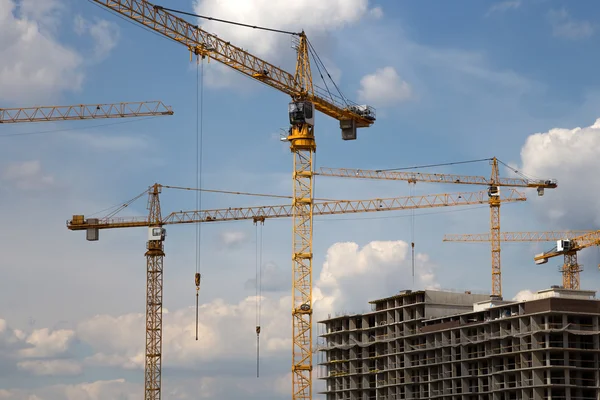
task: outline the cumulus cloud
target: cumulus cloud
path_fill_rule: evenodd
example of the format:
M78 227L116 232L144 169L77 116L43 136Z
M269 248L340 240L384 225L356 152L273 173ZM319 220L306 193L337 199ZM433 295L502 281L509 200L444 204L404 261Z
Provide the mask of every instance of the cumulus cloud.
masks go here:
M123 379L116 379L114 380L102 380L68 385L62 384L49 386L33 389L0 389L0 399L13 400L93 400L114 399L131 400L138 399L143 390L142 385L127 382Z
M409 250L409 244L403 241L374 241L367 244L361 249L358 244L350 242L344 243L336 243L328 249L325 263L314 288L315 312L319 319L324 318L329 313L343 311L360 312L367 308L369 301L412 287L411 264L408 258ZM416 259L415 278L415 285L419 288L438 288L433 269L426 254L419 254Z
M393 67L388 66L380 69L377 69L375 73L367 75L362 78L360 83L361 87L358 92L359 100L377 106L386 106L410 99L412 96L412 88L406 81L402 80Z
M220 232L219 237L220 241L222 245L229 248L236 247L244 243L249 239L246 233L242 231L236 231L230 230L232 231L226 231Z
M236 304L230 304L220 299L201 305L199 311L199 340L195 341L195 309L189 308L169 312L163 316L163 356L164 365L175 367L192 367L199 362L227 359L248 359L255 354L255 342L256 298L251 296ZM77 327L77 337L93 348L94 355L86 358L86 364L98 366L115 366L127 369L142 369L144 364L144 342L138 339L144 334L145 315L136 313L119 316L99 315L82 322ZM261 298L262 328L261 338L264 344L265 354L276 353L291 345L288 328L287 319L291 320L289 313L290 298L279 299ZM112 335L105 335L108 330Z
M517 301L525 301L532 300L534 296L535 292L533 292L530 290L525 289L520 291L514 296L512 300Z
M63 20L66 7L61 2L54 0L0 0L0 69L0 100L6 104L50 102L58 94L64 92L76 92L81 89L84 78L84 64L97 62L105 58L117 43L119 36L118 26L114 23L99 19L90 22L78 15L75 20L75 31L81 35L89 35L92 40L92 55L84 59L78 50L61 43L57 37Z
M565 8L558 10L550 10L546 16L552 27L552 32L554 36L569 39L581 39L589 37L593 35L596 27L588 21L574 19L567 11Z
M34 330L27 338L25 342L31 346L30 348L22 349L19 354L24 357L53 357L66 352L74 337L75 333L71 330L64 329L52 331L47 328Z
M291 299L288 293L260 297L261 317L261 376L269 380L269 384L252 377L256 354L256 322L257 299L254 295L234 303L218 298L199 305L199 340L195 341L195 308L189 307L171 311L163 310L163 367L187 372L181 377L164 377L163 392L165 397L185 399L198 397L198 393L207 398L261 398L275 400L289 393L292 376L280 372L284 366L289 366L289 354L291 346ZM82 320L71 329L36 329L27 333L9 328L5 321L0 320L0 362L6 359L1 349L8 348L17 372L21 374L43 376L47 379L70 375L73 383L68 385L61 384L33 389L21 389L6 387L0 393L2 399L32 399L37 396L45 400L63 399L76 400L89 400L115 398L129 399L138 398L143 388L124 379L105 381L76 382L77 378L93 379L98 368L109 367L114 376L138 374L141 380L144 363L144 313L130 313L122 315L96 315ZM338 243L329 247L323 269L314 287L316 320L344 307L364 309L368 307L367 301L396 292L410 285L410 263L407 259L408 244L401 241L375 241L360 247L355 243ZM435 276L426 255L419 254L417 260L417 285L421 287L436 287ZM186 379L191 374L200 374L203 379Z
M600 166L600 159L597 152L600 147L600 118L591 125L586 127L566 128L554 128L546 132L536 133L529 136L521 150L521 156L522 166L520 170L528 176L539 178L556 178L558 182L558 188L549 192L543 198L533 200L544 203L539 207L535 207L536 211L544 220L548 220L561 229L594 229L600 225L600 203L597 196L593 194L593 187L581 185L585 182L594 182L596 178L596 172ZM582 195L582 190L586 190L586 195Z
M82 59L77 52L61 44L48 32L42 32L44 22L51 24L57 19L57 15L60 11L59 3L55 1L24 1L17 12L16 2L12 0L0 0L0 54L0 100L10 103L31 101L32 98L40 101L47 100L55 93L65 91L74 91L80 89L83 80Z
M76 33L81 36L88 34L92 38L94 43L93 52L93 56L95 61L103 60L117 44L120 36L118 24L100 19L96 19L92 22L77 14L74 21L74 28Z
M0 177L5 181L23 190L39 190L44 189L54 184L54 177L43 172L40 160L29 160L31 161L17 162L8 164L1 172Z
M295 32L299 32L304 29L312 43L334 31L339 30L368 16L380 18L384 12L378 7L369 10L368 0L340 0L328 1L310 0L299 2L290 2L283 0L235 0L224 2L219 2L204 0L195 0L194 9L199 14L248 23L254 25ZM295 57L290 47L292 40L289 36L253 29L203 20L197 22L206 30L274 64L293 71ZM212 64L207 72L207 84L221 87L239 83L241 76L225 66ZM321 58L329 70L331 62L321 53Z

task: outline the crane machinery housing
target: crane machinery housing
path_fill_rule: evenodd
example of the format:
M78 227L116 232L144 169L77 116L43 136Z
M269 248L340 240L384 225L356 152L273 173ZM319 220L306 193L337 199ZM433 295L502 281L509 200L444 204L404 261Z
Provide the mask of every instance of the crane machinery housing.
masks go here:
M163 278L164 242L166 238L165 225L199 223L239 220L263 221L268 218L294 217L294 205L265 206L172 212L163 218L159 196L163 188L173 188L154 183L148 190L135 197L105 218L87 218L83 215L75 215L67 223L67 229L75 231L85 230L87 241L99 241L99 230L104 229L145 227L149 229L146 255L147 263L146 332L145 365L145 399L159 399L161 391ZM442 194L384 199L358 200L345 200L318 202L313 203L313 215L331 215L353 213L389 211L422 208L430 208L477 204L485 204L487 195L486 191L449 194ZM125 208L148 192L148 216L140 217L115 217L116 213ZM507 202L526 201L525 196L513 189L499 201Z
M173 14L179 11L156 5L144 0L92 0L100 5L186 47L191 53L203 58L208 57L292 97L288 109L290 127L287 139L290 143L290 149L293 154L293 195L292 204L293 214L292 257L293 271L292 294L292 399L297 400L312 400L312 360L313 328L312 324L313 194L313 156L317 148L314 133L315 109L339 121L343 140L355 140L357 129L371 126L376 121L375 111L371 106L354 104L342 96L341 100L320 93L313 83L309 54L314 51L304 32L291 33L299 39L296 48L296 67L294 73L288 72ZM161 393L157 386L146 389L152 393ZM156 241L152 248L159 253L160 241ZM150 316L157 320L161 318L158 311ZM148 326L155 326L159 321L151 321ZM146 398L158 398L159 394Z
M392 180L406 181L410 183L423 182L451 184L482 185L488 186L490 213L490 232L491 254L492 295L502 297L501 263L500 252L500 204L499 199L501 187L536 188L538 196L544 196L544 189L553 189L557 187L557 181L553 179L504 178L499 176L498 158L494 157L489 160L492 167L490 178L479 176L474 176L451 174L427 173L405 171L356 169L346 168L331 168L323 167L315 174L322 176L365 179Z
M593 231L547 231L545 232L504 232L500 233L500 242L537 242L556 241L558 246L562 249L569 247L570 239ZM580 273L582 270L580 265L578 265L576 251L564 251L564 263L560 270L562 274L562 286L566 289L580 290ZM444 235L443 242L467 242L474 243L491 241L489 233L481 234L454 234ZM542 264L547 262L547 258L536 261L536 264Z

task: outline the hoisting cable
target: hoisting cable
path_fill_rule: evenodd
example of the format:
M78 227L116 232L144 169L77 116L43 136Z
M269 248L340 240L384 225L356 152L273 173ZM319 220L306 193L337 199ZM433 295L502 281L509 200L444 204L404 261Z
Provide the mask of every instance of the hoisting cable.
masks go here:
M256 360L257 378L259 377L260 363L260 343L261 321L261 311L262 289L262 236L263 238L262 227L259 231L259 223L264 226L264 220L260 221L254 221L256 227L255 234L255 242L256 250L255 254L256 274L255 280L256 300L256 341L257 345L256 349L257 353L256 354L257 358Z
M338 92L340 96L340 97L345 104L345 105L349 105L345 97L333 79L318 55L318 54L312 45L312 44L307 38L307 43L310 50L316 62L316 64L320 74L320 70L318 66L319 62L322 65L327 75ZM325 82L322 75L321 76L326 86L327 91L331 97L331 93Z
M414 207L411 211L411 253L412 275L412 284L414 290L415 288L415 244L414 235L415 213ZM410 197L414 196L414 188L416 184L416 181L409 181L409 187Z
M294 197L290 195L281 195L260 193L244 192L235 191L231 191L212 189L204 189L183 187L177 186L161 185L162 188L177 189L191 191L197 191L217 193L228 194L243 195L248 196L265 197L280 198L291 199ZM313 200L326 201L339 201L339 199L321 198L313 198ZM315 157L316 160L316 154Z
M196 118L196 182L197 186L200 190L196 191L196 209L200 211L202 202L202 157L203 151L202 147L203 129L203 86L204 64L198 56L197 63L196 109L197 113ZM199 294L201 279L201 234L202 224L197 223L196 226L196 270L195 274L196 296L196 340L198 340L198 328Z
M300 33L270 28L263 27L241 23L237 22L210 17L188 12L173 9L164 7L163 6L155 5L154 8L157 9L179 14L196 17L208 20L245 27L273 32L286 34L299 36Z
M492 160L492 158L484 158L486 159L470 160L466 161L452 162L436 164L425 165L408 167L397 168L381 169L376 170L376 172L393 171L397 171L411 169L416 169L434 167L442 166L446 166L462 164L479 162Z

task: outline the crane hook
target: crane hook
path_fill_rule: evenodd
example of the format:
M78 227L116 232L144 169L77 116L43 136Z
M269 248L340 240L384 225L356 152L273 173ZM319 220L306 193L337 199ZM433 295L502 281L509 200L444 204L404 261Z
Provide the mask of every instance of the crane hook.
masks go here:
M199 294L201 278L201 274L197 272L195 274L196 295L196 340L198 340L198 319L199 299Z

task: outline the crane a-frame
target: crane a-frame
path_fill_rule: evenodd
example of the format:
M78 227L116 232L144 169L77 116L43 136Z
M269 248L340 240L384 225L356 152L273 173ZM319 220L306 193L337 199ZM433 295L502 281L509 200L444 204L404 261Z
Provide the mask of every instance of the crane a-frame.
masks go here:
M314 175L348 178L389 180L399 180L411 183L421 182L478 185L488 186L490 211L490 227L492 291L492 295L502 297L501 265L500 250L500 202L498 201L501 187L536 188L539 196L544 195L544 189L552 189L557 187L557 180L541 179L507 178L499 177L498 159L494 156L491 160L492 169L490 179L483 176L474 176L451 174L425 173L418 172L373 170L342 168L329 168L323 167Z
M163 277L164 243L166 236L165 225L215 222L237 220L246 220L263 221L268 218L294 217L294 205L266 206L173 212L164 217L162 215L159 196L164 185L155 184L148 189L148 217L114 217L116 211L104 218L87 218L83 215L75 215L67 224L68 229L76 231L85 230L87 240L94 241L99 240L99 229L149 227L149 232L146 255L147 265L146 331L145 366L145 399L160 399L161 393ZM351 213L374 212L480 204L487 203L487 192L482 191L451 194L439 194L382 199L360 200L345 200L318 202L313 203L313 215L331 215ZM499 200L503 202L526 201L525 197L515 190L510 190L509 195ZM129 205L131 201L120 208L117 212ZM132 200L140 198L146 191Z
M288 108L291 128L287 137L293 157L293 220L292 257L293 266L292 307L293 329L292 371L293 399L312 400L312 303L313 171L313 155L316 149L314 131L315 109L339 121L343 140L356 140L356 129L371 126L375 120L375 112L373 108L352 103L346 99L338 100L318 94L313 85L309 54L309 43L304 32L298 33L296 68L293 74L279 68L171 13L164 8L143 0L92 0L98 4L105 7L187 47L193 54L215 60L288 95L293 99Z
M538 242L555 241L564 246L565 241L568 241L573 238L592 232L593 231L545 231L541 232L500 232L500 242ZM564 252L564 262L561 270L562 276L562 286L567 289L580 289L580 277L581 267L577 262L577 250ZM490 233L481 233L479 234L449 234L444 236L443 242L463 242L478 243L490 241ZM547 262L547 258L535 263L540 264Z

